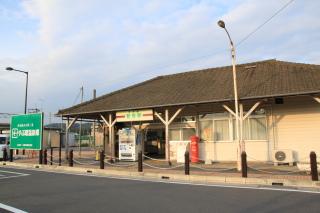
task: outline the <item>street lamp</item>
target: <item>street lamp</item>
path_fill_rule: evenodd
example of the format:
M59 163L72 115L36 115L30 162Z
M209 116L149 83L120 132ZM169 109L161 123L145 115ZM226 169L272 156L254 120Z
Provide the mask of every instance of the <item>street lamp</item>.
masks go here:
M225 29L225 24L221 19L219 22L218 20L218 25L225 30L229 38L231 47L232 62L233 70L234 91L235 104L236 124L236 140L238 144L237 161L237 166L238 170L241 170L241 159L242 145L240 141L239 132L240 134L239 125L239 107L238 100L237 85L235 61L235 51L233 43L229 34L226 28Z
M26 74L26 86L25 101L25 107L24 114L27 114L27 100L28 84L28 72L14 69L11 67L7 67L6 70L10 71L14 71L21 72Z

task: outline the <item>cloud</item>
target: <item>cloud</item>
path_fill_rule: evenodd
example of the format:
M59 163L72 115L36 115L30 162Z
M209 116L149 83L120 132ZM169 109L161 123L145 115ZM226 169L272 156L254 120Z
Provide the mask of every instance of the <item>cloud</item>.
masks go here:
M7 52L0 50L0 64L30 71L30 106L43 104L44 110L56 113L59 109L71 106L78 95L80 87L85 86L85 100L92 99L92 91L95 87L99 96L157 76L193 70L230 65L231 61L228 38L224 30L217 26L217 20L225 20L228 31L236 45L290 1L256 1L252 0L232 1L187 0L168 1L156 0L116 1L94 0L89 2L84 0L26 0L21 2L21 7L11 8L17 15L14 21L6 20L8 25L12 26L12 30L3 35L13 49ZM282 11L236 47L237 64L274 58L287 61L309 63L319 63L319 25L318 21L320 15L317 10L320 5L317 1L307 2L293 1ZM11 107L22 104L23 94L2 108L3 112L19 111L20 107ZM19 83L8 79L8 75L0 74L1 87L12 87L15 82L23 85L23 76ZM16 86L3 97L8 100L16 90ZM9 9L2 5L3 11ZM11 41L10 35L16 35ZM39 99L46 100L40 104Z

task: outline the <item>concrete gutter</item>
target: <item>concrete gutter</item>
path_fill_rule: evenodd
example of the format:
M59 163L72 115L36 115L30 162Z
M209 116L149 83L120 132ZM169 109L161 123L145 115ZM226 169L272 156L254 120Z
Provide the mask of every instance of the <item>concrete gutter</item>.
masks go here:
M28 163L2 162L1 165L10 166L22 167L29 168L36 168L48 170L52 170L68 172L88 173L95 174L103 175L120 176L125 176L135 178L155 179L162 180L178 181L193 182L208 183L233 184L248 185L269 186L279 186L301 188L312 188L313 191L320 191L320 181L304 180L275 179L261 178L253 178L231 177L216 176L198 175L171 174L165 173L141 172L132 171L97 169L93 168L75 167L52 165L32 164Z

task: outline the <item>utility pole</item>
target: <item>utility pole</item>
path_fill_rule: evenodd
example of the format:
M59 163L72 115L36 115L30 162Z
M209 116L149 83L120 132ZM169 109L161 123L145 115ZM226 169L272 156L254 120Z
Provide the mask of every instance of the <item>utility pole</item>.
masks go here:
M81 144L82 140L81 142L82 130L82 120L80 121L79 136L79 156L81 156ZM80 88L81 92L81 104L83 101L83 86Z

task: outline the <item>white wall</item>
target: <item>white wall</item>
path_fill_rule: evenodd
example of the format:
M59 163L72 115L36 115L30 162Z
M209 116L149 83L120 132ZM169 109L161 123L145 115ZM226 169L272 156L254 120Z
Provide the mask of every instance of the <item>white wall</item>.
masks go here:
M270 126L269 130L271 149L289 149L293 150L294 160L297 161L308 156L311 151L315 151L320 157L320 104L311 97L307 96L298 97L284 98L284 104L276 105L272 105L272 115L273 121ZM309 162L309 159L304 160Z
M309 96L301 96L297 97L290 97L284 98L284 104L275 104L273 99L269 100L269 102L261 104L258 108L265 108L267 111L267 134L268 140L264 141L246 141L245 145L248 158L248 161L255 161L254 159L262 161L273 161L274 159L273 153L275 149L288 149L293 150L293 155L295 161L308 157L311 151L315 151L320 157L320 104L311 97ZM209 158L212 160L236 160L237 146L237 142L209 142ZM205 160L207 155L205 142L199 142L199 158ZM177 148L176 147L177 142L170 142L171 148L171 157L176 157ZM309 158L307 158L302 162L309 162ZM253 102L248 105L253 106L254 102Z

